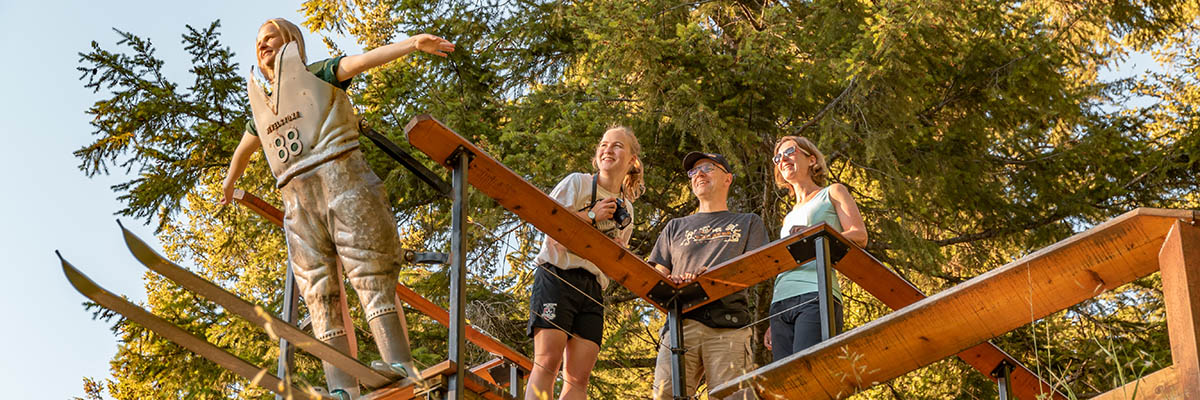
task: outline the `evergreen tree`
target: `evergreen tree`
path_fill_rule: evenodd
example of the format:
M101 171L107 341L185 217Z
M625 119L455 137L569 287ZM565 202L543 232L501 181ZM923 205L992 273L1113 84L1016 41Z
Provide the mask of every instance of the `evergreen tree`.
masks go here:
M648 192L639 200L633 253L645 255L667 219L688 215L697 207L678 164L693 149L724 153L735 167L731 208L760 214L774 233L793 200L772 182L770 151L777 138L794 133L812 138L830 158L833 180L848 186L860 204L871 235L870 251L927 293L940 291L1135 207L1200 208L1195 178L1200 171L1198 9L1190 1L1027 2L985 0L900 2L668 1L459 1L354 3L311 0L304 3L308 28L319 34L348 33L369 49L397 39L404 33L431 32L452 40L460 49L443 62L410 57L364 74L349 91L362 117L403 146L402 127L414 114L431 113L545 190L571 171L589 171L591 150L605 127L618 122L632 127L643 146ZM118 53L96 44L80 59L86 85L110 96L91 107L98 140L78 152L85 174L100 174L115 166L138 172L136 178L113 188L128 205L121 213L141 218L158 217L161 239L173 257L188 259L205 275L264 304L277 304L284 254L280 233L239 209L212 206L212 182L221 175L248 116L242 81L214 25L184 34L196 79L185 91L164 79L151 42L121 31ZM1153 276L1000 337L996 342L1057 385L1081 396L1098 393L1170 363L1159 281ZM471 197L469 319L527 355L531 349L523 331L533 262L542 235L483 196ZM213 367L201 369L186 351L151 340L133 325L117 325L123 343L107 386L117 398L229 396L245 385ZM645 397L661 316L616 284L606 295L608 329L591 392L596 398ZM363 148L394 202L406 247L446 250L450 204L367 143ZM264 365L273 364L273 344L149 275L151 309ZM994 384L959 361L947 360L864 392L863 398L990 398ZM444 357L445 329L410 312L410 324L423 363ZM401 279L430 299L446 305L446 269L410 267ZM1163 71L1123 80L1103 81L1099 73L1126 60L1134 52L1155 54ZM845 281L848 325L856 326L887 314L886 307ZM264 162L256 162L252 175L238 186L256 194L275 196ZM755 288L758 316L764 316L770 299L769 282ZM765 326L757 325L755 346L760 364L770 360L758 341ZM315 363L301 367L314 380Z

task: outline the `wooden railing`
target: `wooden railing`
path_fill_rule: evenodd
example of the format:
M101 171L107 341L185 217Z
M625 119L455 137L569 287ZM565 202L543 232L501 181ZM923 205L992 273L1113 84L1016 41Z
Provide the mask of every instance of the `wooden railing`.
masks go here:
M1169 382L1180 399L1200 399L1200 364L1197 357L1197 339L1200 333L1200 228L1195 226L1200 213L1182 210L1138 209L935 295L915 302L904 308L712 389L718 397L745 387L752 387L764 398L814 399L843 398L881 382L888 381L985 341L1161 269L1163 289L1175 368L1145 377L1147 386ZM850 255L836 267L864 287L874 278L843 267ZM1139 399L1148 398L1139 388Z
M834 230L823 224L782 239L713 267L691 282L673 283L643 260L598 232L592 226L463 137L429 115L414 117L405 128L410 144L452 170L451 156L463 150L471 154L469 182L479 190L574 253L589 260L608 276L651 304L666 311L673 302L685 312L762 282L813 258L811 254L804 261L791 251L794 246L803 246L804 241L823 234L840 241L849 251L834 267L895 310L926 298L921 292L867 253L853 245ZM958 356L987 376L1004 362L1015 367L1011 380L1018 397L1031 400L1046 393L1050 399L1061 400L1066 398L996 346L981 340L974 347L964 346Z

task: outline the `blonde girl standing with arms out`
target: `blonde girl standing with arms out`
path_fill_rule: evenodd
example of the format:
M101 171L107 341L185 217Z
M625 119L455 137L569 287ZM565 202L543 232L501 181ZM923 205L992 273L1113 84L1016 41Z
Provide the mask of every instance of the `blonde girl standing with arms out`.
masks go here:
M261 25L255 43L256 60L268 85L259 85L252 72L247 86L253 115L232 158L223 187L222 205L231 200L236 180L241 177L252 155L262 149L279 187L284 205L284 225L289 257L299 287L310 312L315 337L346 353L348 349L347 331L354 329L338 312L339 288L344 279L335 272L339 261L359 297L386 369L418 378L407 337L402 328L403 311L393 301L400 267L401 249L395 220L378 177L371 171L358 147L357 119L345 90L354 76L417 50L444 57L455 45L437 36L422 34L354 56L342 56L307 64L303 38L298 26L278 17ZM360 392L355 378L324 362L327 383L331 395L343 400L356 399Z

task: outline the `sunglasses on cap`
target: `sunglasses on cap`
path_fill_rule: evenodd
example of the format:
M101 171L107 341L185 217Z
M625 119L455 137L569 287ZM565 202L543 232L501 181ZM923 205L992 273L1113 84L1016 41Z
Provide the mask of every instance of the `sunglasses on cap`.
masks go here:
M782 161L784 157L790 157L798 150L806 156L811 156L811 154L798 147L794 146L785 149L772 157L773 164L777 164Z
M703 164L695 167L687 171L687 175L690 179L700 172L707 174L709 174L715 170L718 169L724 172L729 173L715 164L708 163L710 164Z

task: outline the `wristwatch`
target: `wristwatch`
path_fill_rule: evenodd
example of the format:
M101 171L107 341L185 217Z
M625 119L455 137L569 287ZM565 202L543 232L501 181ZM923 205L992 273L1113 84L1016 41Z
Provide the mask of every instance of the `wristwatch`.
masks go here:
M590 219L592 224L596 224L596 215L594 211L595 210L589 209L587 214Z

